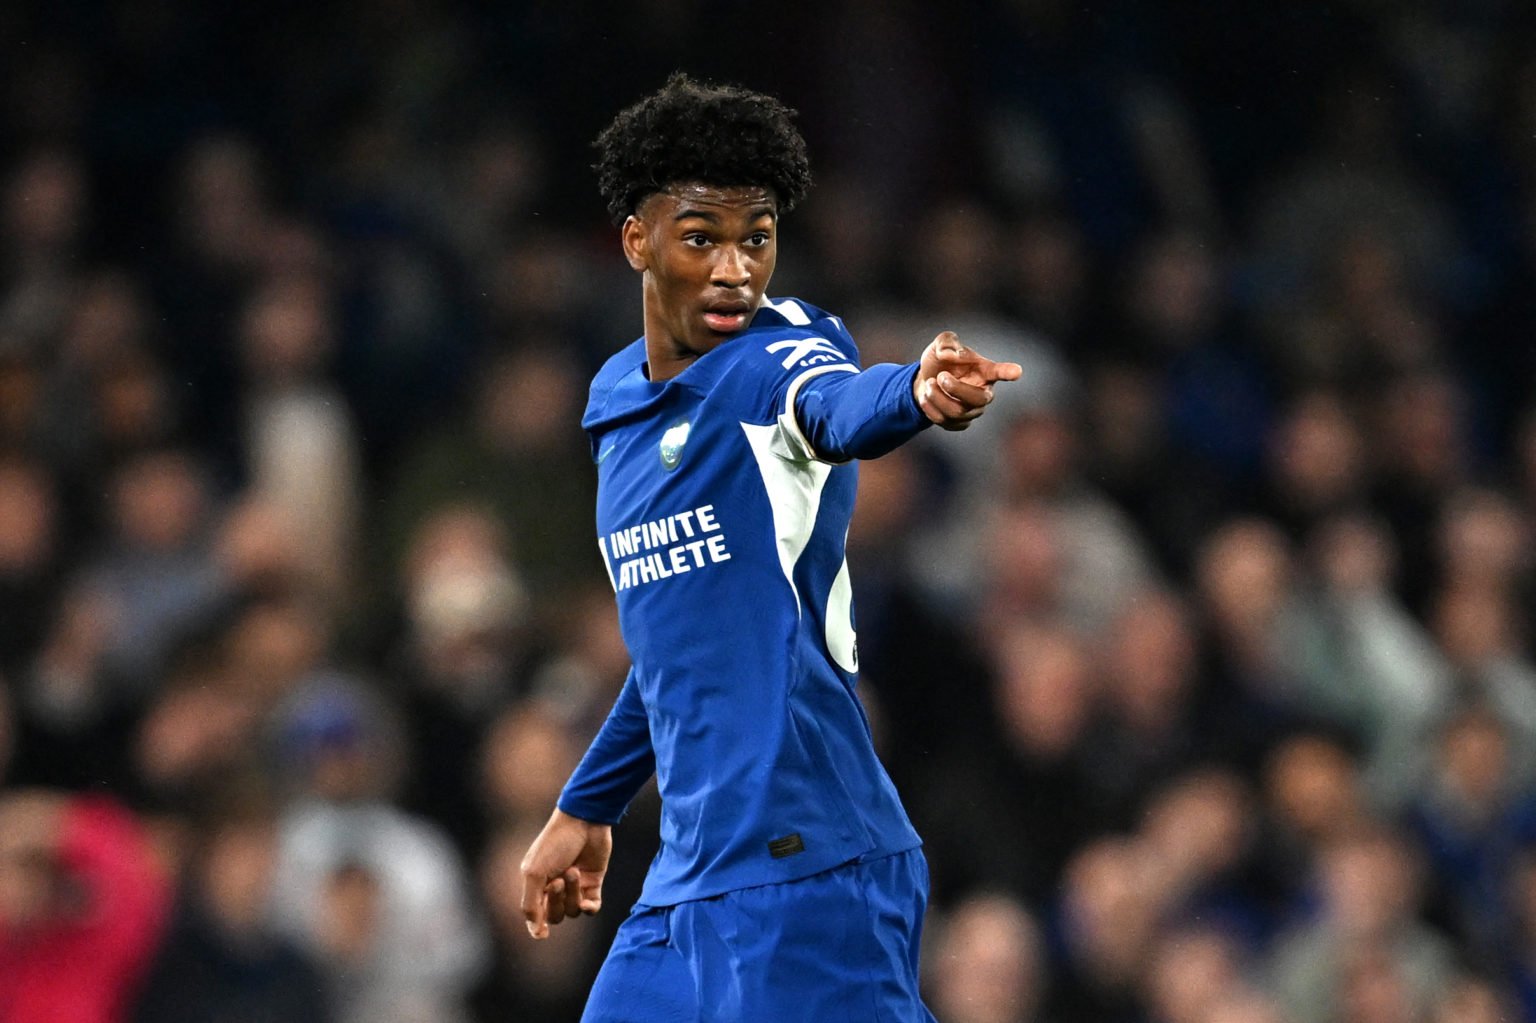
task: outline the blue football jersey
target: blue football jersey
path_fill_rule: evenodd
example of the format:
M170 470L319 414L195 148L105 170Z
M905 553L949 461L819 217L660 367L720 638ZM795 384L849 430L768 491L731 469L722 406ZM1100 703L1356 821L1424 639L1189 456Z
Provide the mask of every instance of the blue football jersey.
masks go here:
M615 592L632 671L612 714L561 796L561 809L585 820L615 821L654 766L662 798L661 849L648 875L641 902L660 906L807 876L855 859L912 849L920 843L873 748L869 726L855 692L857 647L845 543L855 496L858 457L886 451L928 425L910 394L916 366L859 368L857 348L840 320L795 299L767 303L744 330L660 384L648 379L643 338L618 353L597 373L584 419L598 470L597 540Z

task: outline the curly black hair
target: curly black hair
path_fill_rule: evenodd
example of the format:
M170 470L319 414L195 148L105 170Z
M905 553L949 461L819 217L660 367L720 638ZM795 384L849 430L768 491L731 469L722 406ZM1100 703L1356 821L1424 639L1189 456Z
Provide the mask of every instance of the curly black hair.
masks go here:
M807 194L811 181L805 141L793 123L795 112L775 98L739 87L700 82L676 71L660 90L621 112L592 144L599 154L595 166L601 191L616 225L622 223L646 197L679 182L698 182L719 187L758 186L772 190L781 213L789 211Z

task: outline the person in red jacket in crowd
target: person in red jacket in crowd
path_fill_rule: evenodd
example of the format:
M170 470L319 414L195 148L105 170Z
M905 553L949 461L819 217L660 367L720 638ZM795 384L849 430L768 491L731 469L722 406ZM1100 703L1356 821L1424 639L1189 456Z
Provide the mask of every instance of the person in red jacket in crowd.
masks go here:
M0 1019L10 1023L118 1023L125 1019L136 991L161 940L171 898L170 886L136 818L115 803L102 797L0 788Z

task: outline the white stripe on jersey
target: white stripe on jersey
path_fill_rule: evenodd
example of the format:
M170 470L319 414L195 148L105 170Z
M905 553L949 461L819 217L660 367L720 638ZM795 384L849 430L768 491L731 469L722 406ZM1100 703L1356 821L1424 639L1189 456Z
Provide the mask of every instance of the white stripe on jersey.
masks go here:
M845 556L828 596L824 632L828 650L834 661L845 671L851 674L856 673L858 668L856 634L852 619L853 594L849 566Z
M817 520L822 493L832 470L831 466L823 462L783 457L777 449L782 428L779 424L761 425L741 423L755 458L771 507L777 550L781 569L795 597L798 614L802 607L801 598L794 581L794 568L808 545Z
M808 315L798 303L790 299L775 301L767 298L766 304L791 324L797 326L809 326L811 321Z

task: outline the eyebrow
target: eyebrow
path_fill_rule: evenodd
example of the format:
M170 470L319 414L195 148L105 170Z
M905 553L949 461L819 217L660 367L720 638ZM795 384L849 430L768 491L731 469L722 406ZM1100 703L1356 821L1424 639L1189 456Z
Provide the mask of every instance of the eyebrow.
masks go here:
M718 215L709 211L691 208L684 208L674 215L674 222L692 218L702 219L711 223L719 223ZM765 216L776 220L776 213L771 206L764 205L751 212L753 221Z

